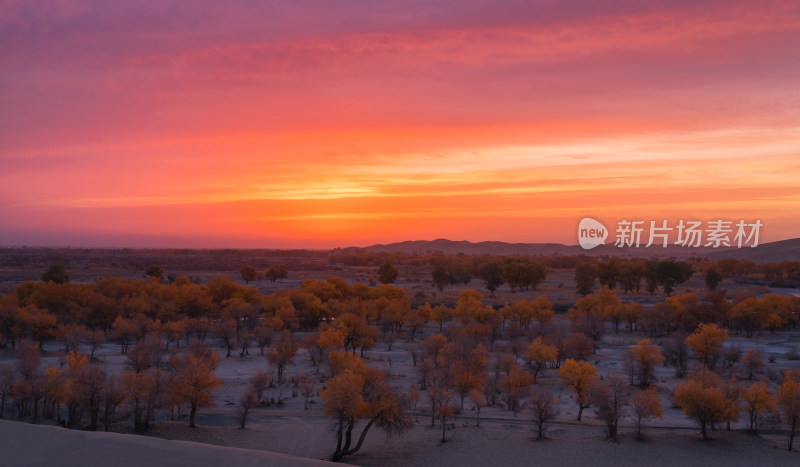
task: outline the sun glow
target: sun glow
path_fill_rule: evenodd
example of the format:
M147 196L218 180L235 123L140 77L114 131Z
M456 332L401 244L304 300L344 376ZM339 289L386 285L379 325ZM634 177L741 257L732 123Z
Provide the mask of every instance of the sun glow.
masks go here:
M0 61L0 157L1 243L176 245L186 240L202 246L296 246L299 241L322 247L418 238L572 242L574 222L588 214L609 219L634 216L763 218L765 242L794 236L799 226L800 122L796 39L800 31L796 2L774 1L759 8L746 1L723 6L643 6L632 12L562 9L558 6L480 8L462 17L418 14L412 22L403 10L375 16L352 7L359 20L346 28L329 22L332 11L282 12L267 29L247 8L202 3L217 14L201 20L180 9L152 17L151 4L136 5L142 15L126 15L103 1L84 5L10 6L0 13L0 44L7 53Z

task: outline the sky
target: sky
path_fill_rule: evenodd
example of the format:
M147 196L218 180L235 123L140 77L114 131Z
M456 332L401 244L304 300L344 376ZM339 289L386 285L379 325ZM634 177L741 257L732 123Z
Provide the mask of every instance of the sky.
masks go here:
M609 224L626 220L761 220L761 242L800 237L800 5L796 0L654 1L581 0L517 1L383 1L141 0L2 0L0 14L0 245L275 248L323 248L436 238L577 244L577 223L586 215Z

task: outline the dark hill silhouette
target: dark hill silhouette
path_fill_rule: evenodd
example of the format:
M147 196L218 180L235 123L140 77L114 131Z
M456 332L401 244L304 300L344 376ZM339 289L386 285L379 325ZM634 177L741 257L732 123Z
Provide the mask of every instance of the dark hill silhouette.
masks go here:
M364 248L367 252L412 253L423 254L437 252L448 254L456 254L461 253L471 255L487 254L492 255L571 255L637 257L673 257L681 259L691 257L705 257L711 259L734 257L759 262L777 262L785 260L800 260L800 238L762 244L757 247L715 249L710 247L688 248L672 245L665 248L653 246L646 248L642 245L638 248L617 248L611 242L587 251L576 245L566 245L555 243L511 243L496 241L473 242L467 241L455 241L446 239L405 241L396 243L372 245Z
M800 238L796 238L762 244L754 248L729 249L722 251L716 251L706 255L711 259L715 259L734 257L740 259L747 259L751 261L759 263L772 262L780 262L785 260L794 261L800 260Z

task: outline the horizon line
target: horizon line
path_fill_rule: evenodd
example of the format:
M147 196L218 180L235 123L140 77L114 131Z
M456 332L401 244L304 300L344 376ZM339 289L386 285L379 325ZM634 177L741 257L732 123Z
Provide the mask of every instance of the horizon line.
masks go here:
M378 246L398 245L404 243L445 241L455 243L466 243L474 245L484 243L498 243L510 245L550 245L574 248L581 248L579 244L570 244L554 242L515 242L500 240L482 240L478 241L466 240L456 240L441 237L430 240L419 239L390 242L378 242L363 246L352 245L326 248L304 247L271 247L267 246L257 247L211 246L194 247L180 246L135 246L115 245L111 246L67 245L51 245L39 244L27 245L23 244L11 245L0 245L0 249L78 249L101 250L108 249L115 250L119 249L142 250L237 250L243 251L252 250L296 250L319 251L330 251L339 249L360 248L360 249ZM734 246L721 248L702 247L680 247L671 244L668 248L681 248L687 251L695 249L705 249L721 251L729 249L739 249ZM758 246L784 242L794 240L800 240L800 237L792 237L761 243ZM607 242L601 246L614 246L615 242ZM633 247L619 247L621 251L635 248ZM652 251L659 251L657 248ZM659 248L662 250L667 248Z

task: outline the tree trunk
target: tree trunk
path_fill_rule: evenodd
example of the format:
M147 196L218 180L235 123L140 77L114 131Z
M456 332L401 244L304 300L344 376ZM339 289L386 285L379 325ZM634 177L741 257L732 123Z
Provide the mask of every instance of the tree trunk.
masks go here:
M358 451L361 447L365 439L366 435L368 431L374 423L376 419L371 419L366 425L360 434L359 439L355 447L345 453L345 455L349 455L354 453Z
M442 437L441 442L444 443L446 442L446 421L445 417L442 417L441 421L442 427Z
M582 413L584 409L584 407L583 406L579 406L579 410L577 418L577 421L581 422Z
M797 423L797 419L795 418L792 422L790 432L788 444L788 450L791 451L792 449L793 443L793 439L795 435Z
M91 431L95 431L97 430L98 422L98 410L93 409L90 415L90 429Z
M106 403L106 405L104 405L104 414L103 419L104 429L107 433L110 429L110 428L112 421L112 417L114 409L112 409L112 407Z
M336 457L337 453L341 452L344 420L344 416L340 413L337 428L337 445L333 460L339 460Z
M332 457L332 461L339 461L345 456L353 454L361 448L367 433L376 420L371 418L370 420L363 429L360 435L357 443L352 449L348 449L350 442L350 436L354 423L352 421L349 425L347 433L347 440L345 444L345 447L340 449L338 446L336 451ZM341 436L341 431L336 435Z
M348 423L347 429L345 433L345 440L343 448L343 451L346 452L350 449L352 438L352 431L355 425L355 421L351 419ZM346 454L341 454L344 455Z
M247 418L249 411L250 410L249 405L245 404L245 405L242 409L242 413L240 423L240 427L241 429L245 429Z
M137 433L142 434L144 433L142 415L142 409L140 406L138 401L134 401L134 428Z
M191 404L189 423L190 428L194 428L196 427L195 422L195 417L197 408L196 404Z

